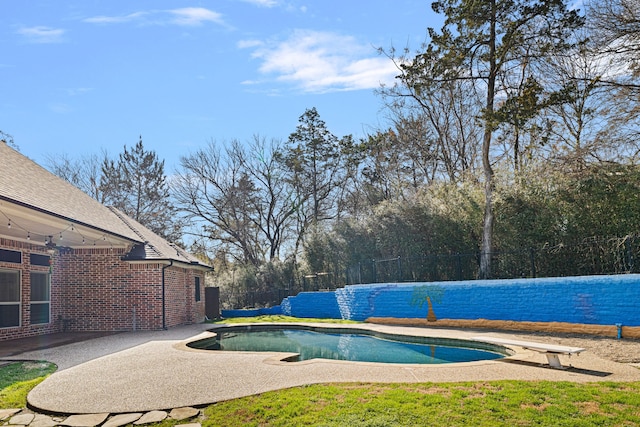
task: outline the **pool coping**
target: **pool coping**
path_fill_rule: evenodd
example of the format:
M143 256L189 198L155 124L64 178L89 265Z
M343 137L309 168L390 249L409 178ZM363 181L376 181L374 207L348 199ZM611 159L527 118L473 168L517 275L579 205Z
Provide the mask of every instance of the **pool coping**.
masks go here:
M367 324L319 324L288 322L266 323L230 324L217 325L207 330L207 336L177 344L175 348L187 351L193 350L209 352L216 350L198 348L190 346L196 342L215 338L217 332L227 332L251 330L260 331L265 331L289 329L318 332L332 332L336 334L361 334L383 339L392 339L413 337L431 339L438 341L435 345L461 346L465 343L470 344L466 348L503 354L499 359L504 359L516 356L521 357L529 354L529 350L514 348L503 345L489 343L473 339L465 339L449 337L434 337L430 335L415 334L415 330L406 329L402 333L377 330L376 328L362 327ZM280 351L253 351L233 350L234 353L258 353L274 355L263 362L273 364L302 364L306 362L318 363L326 360L334 362L412 366L417 367L427 365L431 366L448 365L453 364L457 365L488 361L496 359L486 359L476 361L460 362L451 362L438 364L360 361L320 358L305 360L290 360L298 357L300 353ZM416 340L416 344L429 344Z

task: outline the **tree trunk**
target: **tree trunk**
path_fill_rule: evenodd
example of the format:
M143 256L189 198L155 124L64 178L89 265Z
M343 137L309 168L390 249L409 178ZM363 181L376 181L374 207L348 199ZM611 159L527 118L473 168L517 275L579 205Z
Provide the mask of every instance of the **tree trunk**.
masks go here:
M491 0L491 14L489 46L489 74L487 82L487 93L482 152L482 159L485 182L485 206L481 247L480 262L480 270L479 275L481 279L487 279L491 278L493 224L494 221L492 197L493 189L493 172L490 160L490 150L492 139L494 125L493 121L495 90L497 74L496 55L496 0Z

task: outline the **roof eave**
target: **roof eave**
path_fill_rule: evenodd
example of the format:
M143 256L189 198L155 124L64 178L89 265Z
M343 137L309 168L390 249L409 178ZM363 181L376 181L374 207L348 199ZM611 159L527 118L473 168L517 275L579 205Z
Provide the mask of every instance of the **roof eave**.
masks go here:
M32 210L40 213L46 215L80 226L95 230L101 233L105 234L134 243L145 243L127 236L89 224L51 211L16 200L5 196L0 195L0 200L8 202L24 208Z
M150 258L146 259L132 258L127 258L126 256L121 258L122 261L133 264L157 264L179 266L185 268L195 269L203 271L212 271L215 269L213 267L195 262L189 262L168 258Z

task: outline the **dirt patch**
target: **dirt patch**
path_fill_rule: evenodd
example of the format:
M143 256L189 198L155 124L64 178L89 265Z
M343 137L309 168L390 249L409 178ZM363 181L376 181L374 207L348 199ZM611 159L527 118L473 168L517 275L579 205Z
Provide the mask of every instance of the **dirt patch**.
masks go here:
M401 326L417 326L488 330L494 330L500 332L512 332L519 339L523 340L542 341L548 343L583 348L601 358L621 363L640 363L640 327L622 327L622 339L617 340L617 326L572 324L551 322L525 322L503 321L491 321L483 319L471 320L445 319L430 322L424 319L370 318L365 321L371 323Z

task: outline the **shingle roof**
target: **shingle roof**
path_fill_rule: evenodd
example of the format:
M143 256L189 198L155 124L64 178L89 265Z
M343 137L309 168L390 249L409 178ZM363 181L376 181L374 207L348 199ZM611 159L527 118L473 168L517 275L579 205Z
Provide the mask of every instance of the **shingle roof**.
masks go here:
M144 249L143 253L129 254L128 260L172 260L208 268L196 258L157 235L136 221L116 209L107 207L66 181L56 176L4 143L0 141L0 200L5 200L42 213L71 221L76 224L86 226L128 241Z
M56 216L70 219L134 241L139 240L135 233L119 220L109 209L68 182L56 176L4 143L0 143L0 197L10 200L31 208Z
M132 250L124 259L131 260L143 259L146 260L168 260L172 260L195 265L199 264L204 266L204 263L178 246L167 241L150 230L135 220L113 207L108 208L125 223L144 243L143 249L139 247Z

